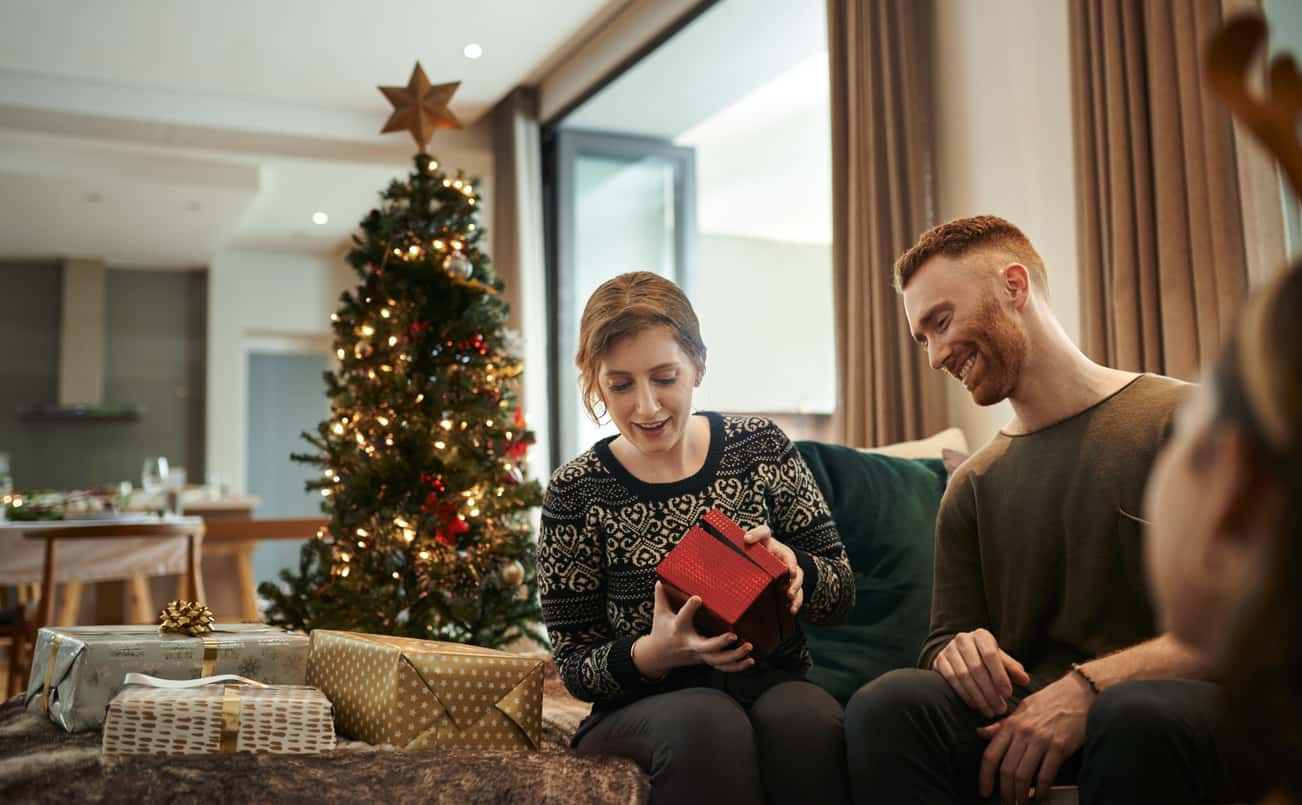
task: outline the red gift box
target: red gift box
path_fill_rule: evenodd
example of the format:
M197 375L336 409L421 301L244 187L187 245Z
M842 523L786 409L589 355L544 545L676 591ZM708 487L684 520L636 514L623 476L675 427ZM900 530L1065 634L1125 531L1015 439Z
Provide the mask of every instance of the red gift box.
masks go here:
M679 543L658 565L657 574L676 610L693 594L703 601L694 621L697 630L707 637L731 631L753 646L752 656L761 660L797 631L785 591L788 583L788 572L785 564L761 544L745 545L745 530L716 508L705 515L701 524L690 529Z

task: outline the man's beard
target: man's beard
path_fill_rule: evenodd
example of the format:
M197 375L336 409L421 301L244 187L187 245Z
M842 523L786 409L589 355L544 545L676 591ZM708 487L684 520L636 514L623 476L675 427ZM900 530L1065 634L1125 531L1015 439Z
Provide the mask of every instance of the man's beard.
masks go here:
M1027 347L1025 334L999 305L994 296L988 296L976 318L983 332L974 339L978 344L984 366L983 376L977 386L970 391L974 401L981 406L993 405L1011 396L1015 390L1025 358Z

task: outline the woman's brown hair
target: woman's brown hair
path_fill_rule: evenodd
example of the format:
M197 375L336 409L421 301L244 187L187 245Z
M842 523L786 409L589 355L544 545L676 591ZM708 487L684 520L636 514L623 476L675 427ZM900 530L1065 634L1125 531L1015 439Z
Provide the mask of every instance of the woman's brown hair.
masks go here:
M1235 334L1213 371L1218 423L1241 429L1247 435L1252 472L1257 479L1279 483L1283 503L1281 515L1260 561L1264 571L1259 588L1239 604L1220 677L1227 685L1228 713L1239 734L1264 756L1262 767L1277 775L1293 802L1302 802L1302 586L1298 585L1302 574L1302 329L1296 321L1302 310L1302 266L1299 262L1250 302Z
M679 345L692 362L699 376L705 371L706 347L701 338L698 319L684 292L673 282L651 272L640 271L622 274L605 282L595 290L586 303L580 322L578 351L575 360L580 373L580 392L583 405L594 422L601 423L596 405L602 401L598 388L598 375L601 358L617 341L656 326L668 326Z

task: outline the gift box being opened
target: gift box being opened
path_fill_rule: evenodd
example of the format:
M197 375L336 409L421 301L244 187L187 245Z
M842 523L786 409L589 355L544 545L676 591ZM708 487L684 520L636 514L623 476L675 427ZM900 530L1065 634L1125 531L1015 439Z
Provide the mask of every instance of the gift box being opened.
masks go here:
M335 706L335 724L341 734L375 744L390 744L402 748L538 749L540 745L543 660L469 645L326 630L312 631L307 676L308 684L320 689Z
M283 685L265 686L220 683L237 677L217 676L208 684L182 688L157 687L166 683L145 676L146 684L129 684L110 702L104 726L102 747L104 754L199 754L225 752L259 752L281 754L317 754L334 749L336 742L330 701L315 688Z
M160 634L156 626L98 626L40 629L33 652L32 669L24 702L29 710L46 713L52 721L71 732L100 728L109 702L122 688L126 672L137 672L168 679L190 679L222 673L236 674L269 684L303 685L309 644L308 636L261 624L214 624L213 632L197 637L174 633Z
M701 604L693 623L701 634L709 637L731 631L753 646L752 656L761 660L797 633L797 625L790 611L785 590L788 578L787 565L761 544L745 545L745 530L716 508L705 515L701 524L690 529L657 567L657 574L671 603L678 609L693 595L701 597Z

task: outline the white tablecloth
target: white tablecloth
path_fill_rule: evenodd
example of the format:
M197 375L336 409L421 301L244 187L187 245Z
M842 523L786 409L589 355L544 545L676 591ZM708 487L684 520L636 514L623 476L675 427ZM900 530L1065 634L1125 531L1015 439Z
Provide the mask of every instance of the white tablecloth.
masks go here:
M177 574L185 572L187 560L187 537L169 538L128 538L69 540L56 543L56 582L74 581L89 582L124 579L129 577ZM162 520L155 516L143 515L138 517L103 520L82 520L27 522L0 521L0 585L38 584L42 581L45 541L24 538L24 532L51 528L169 522L196 525L203 521L198 517L169 518Z

